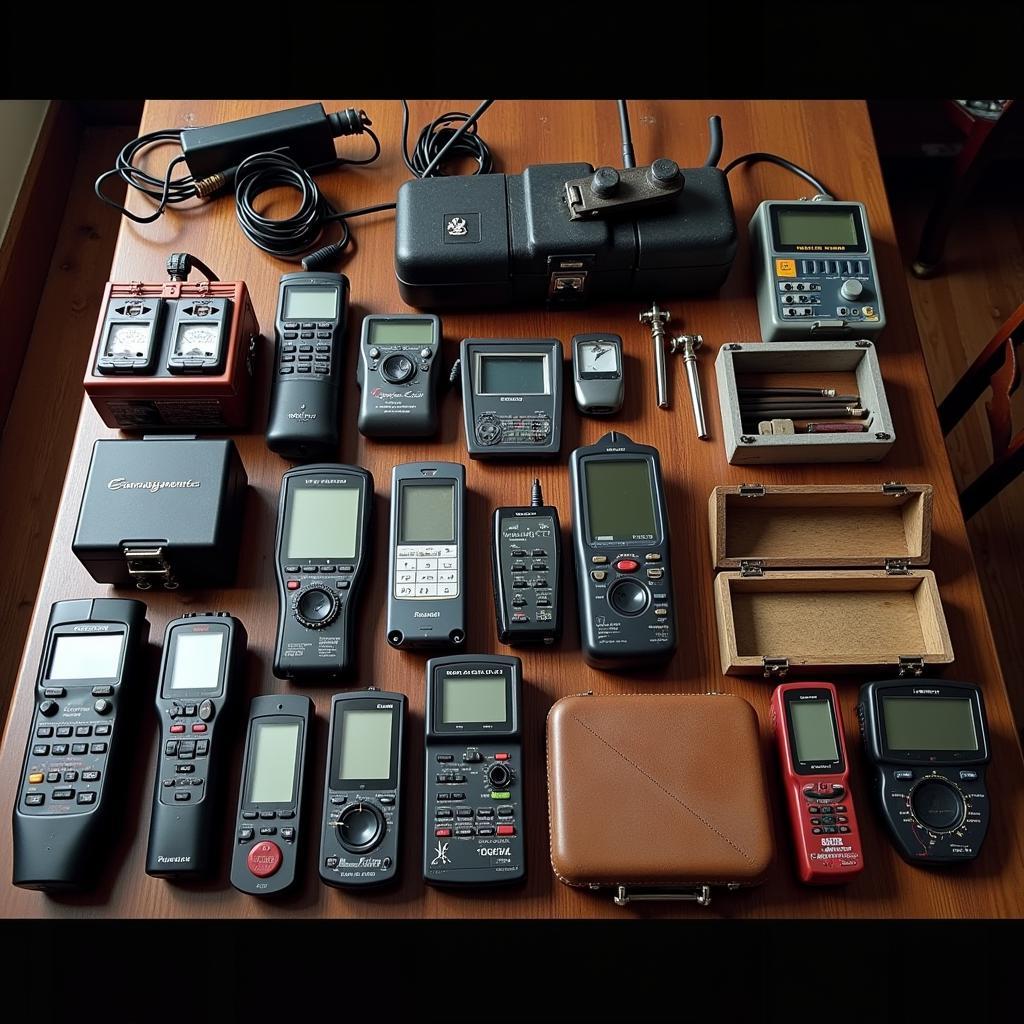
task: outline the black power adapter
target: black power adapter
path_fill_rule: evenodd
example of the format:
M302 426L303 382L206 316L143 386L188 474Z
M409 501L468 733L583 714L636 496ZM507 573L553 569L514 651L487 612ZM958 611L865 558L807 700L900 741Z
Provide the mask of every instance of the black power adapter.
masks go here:
M704 167L681 169L665 157L644 168L635 168L623 110L624 169L594 168L585 162L529 166L519 175L494 174L413 179L399 188L396 215L395 269L402 298L413 307L430 308L525 304L578 305L618 298L692 294L717 290L729 273L737 249L737 231L731 195L724 172L716 166L722 149L718 118L711 119L712 147Z

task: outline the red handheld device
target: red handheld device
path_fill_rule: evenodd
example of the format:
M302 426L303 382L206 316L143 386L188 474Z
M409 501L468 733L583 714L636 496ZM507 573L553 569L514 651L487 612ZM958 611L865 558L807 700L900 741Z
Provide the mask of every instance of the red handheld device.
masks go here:
M842 720L835 687L827 682L795 682L778 685L772 696L770 717L776 741L794 843L797 869L801 881L807 884L835 884L851 880L863 868L863 852L849 785L849 772Z

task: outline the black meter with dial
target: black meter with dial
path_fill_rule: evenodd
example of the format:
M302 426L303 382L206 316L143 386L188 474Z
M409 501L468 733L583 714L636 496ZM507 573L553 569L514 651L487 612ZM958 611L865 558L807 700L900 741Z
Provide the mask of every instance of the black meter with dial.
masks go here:
M879 809L897 849L910 863L949 864L977 858L987 831L990 811L984 771L990 757L986 717L980 687L970 683L921 679L913 681L901 679L868 683L861 687L857 712L867 756L874 768L874 790Z

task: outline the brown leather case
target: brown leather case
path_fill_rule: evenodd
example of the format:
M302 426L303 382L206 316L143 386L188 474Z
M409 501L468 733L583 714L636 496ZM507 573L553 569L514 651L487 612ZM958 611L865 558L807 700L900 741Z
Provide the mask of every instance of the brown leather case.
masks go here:
M555 703L546 719L551 863L557 878L570 886L676 887L755 884L762 880L774 856L771 820L756 713L747 701L730 694L569 695Z

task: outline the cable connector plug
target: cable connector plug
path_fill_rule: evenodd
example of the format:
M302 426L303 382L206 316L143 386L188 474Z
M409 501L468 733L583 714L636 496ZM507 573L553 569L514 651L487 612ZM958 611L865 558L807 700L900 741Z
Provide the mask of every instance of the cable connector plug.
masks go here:
M534 479L531 490L531 498L530 503L531 507L543 507L543 495L541 485L539 479Z
M236 166L195 181L194 186L197 197L207 199L217 195L234 187L237 170Z
M310 272L320 270L338 258L346 247L347 237L343 240L320 248L302 258L301 263L303 270Z

